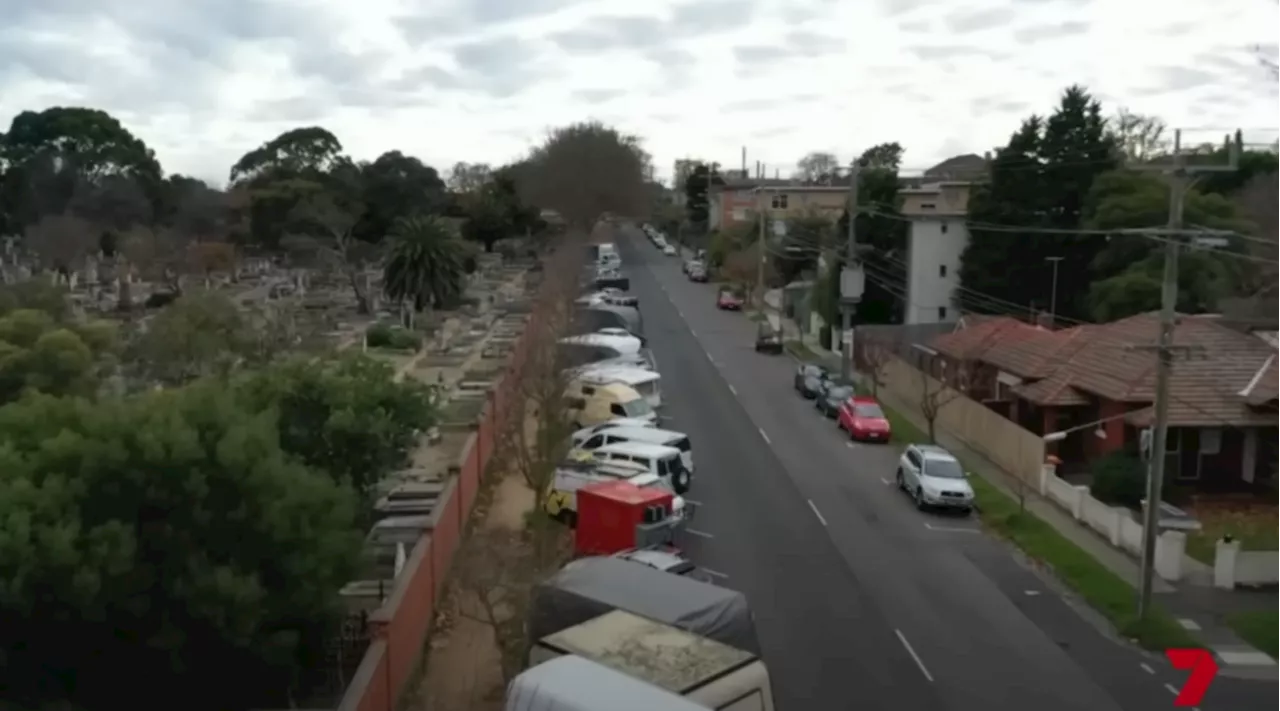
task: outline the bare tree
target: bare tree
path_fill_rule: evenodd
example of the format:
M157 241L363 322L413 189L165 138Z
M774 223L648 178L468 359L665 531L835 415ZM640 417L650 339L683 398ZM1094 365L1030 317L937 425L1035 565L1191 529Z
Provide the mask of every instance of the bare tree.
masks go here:
M930 442L936 442L935 422L941 410L956 399L963 397L969 386L969 367L964 362L948 362L944 360L935 360L938 365L937 373L932 377L925 371L920 371L921 387L920 411L927 423L927 432Z
M476 192L489 182L493 172L492 166L485 163L476 163L456 162L450 171L447 181L448 187L455 192L462 194L470 194Z
M827 152L819 152L815 151L807 154L797 162L797 168L796 177L808 183L827 182L833 180L840 167L838 160L834 154Z
M1137 162L1148 161L1164 152L1163 136L1167 128L1165 122L1158 117L1134 113L1122 107L1108 122L1108 127L1118 146L1126 160Z
M871 388L872 395L878 397L879 388L884 385L885 367L893 358L891 351L883 344L874 342L863 346L861 353L861 359L865 369L865 373Z
M368 314L371 308L365 271L373 256L370 246L355 238L353 231L364 211L364 205L345 201L326 191L317 191L300 200L294 211L294 217L300 223L309 227L311 231L303 240L294 235L286 240L286 247L296 255L303 257L319 256L330 266L340 271L348 281L356 298L358 313Z
M489 627L500 656L501 670L504 682L510 682L521 671L529 640L526 632L528 612L534 586L540 576L541 561L530 555L525 533L498 526L485 526L482 521L470 534L455 559L455 580L461 593L456 599L458 614Z
M72 270L78 267L85 257L97 249L97 233L92 224L82 219L68 215L56 215L45 217L27 229L23 241L38 257L43 268L53 270L64 276L68 276Z
M137 271L145 278L162 283L176 295L182 291L182 275L187 272L187 252L190 242L184 234L170 228L136 226L120 237L119 254L126 261L128 269Z
M648 208L649 190L647 184L648 154L641 148L639 139L597 122L585 122L553 130L544 143L533 151L522 168L516 172L521 191L530 203L557 211L573 229L588 232L603 213L628 216L645 214Z

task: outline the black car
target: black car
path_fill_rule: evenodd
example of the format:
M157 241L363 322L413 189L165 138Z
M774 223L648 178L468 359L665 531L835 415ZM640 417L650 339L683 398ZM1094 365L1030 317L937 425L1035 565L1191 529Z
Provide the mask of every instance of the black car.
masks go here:
M825 416L829 418L836 418L840 407L844 402L854 395L854 388L850 385L826 380L826 385L821 393L815 397L815 407Z
M813 399L822 389L823 384L829 377L827 370L821 366L810 364L802 364L797 367L793 380L794 389L803 397L807 399Z
M756 352L768 353L778 355L782 354L784 350L783 337L781 331L773 327L767 322L762 322L758 325L755 347Z

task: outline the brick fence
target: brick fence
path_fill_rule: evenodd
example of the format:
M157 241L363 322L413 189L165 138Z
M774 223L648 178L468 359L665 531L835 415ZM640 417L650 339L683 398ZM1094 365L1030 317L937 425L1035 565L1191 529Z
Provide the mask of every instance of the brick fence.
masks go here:
M471 436L460 455L455 476L451 477L432 514L434 522L429 531L417 541L385 602L370 618L370 644L338 707L338 711L393 711L418 663L434 617L436 603L443 591L449 569L468 521L484 470L493 452L494 434L502 429L510 400L515 394L528 353L530 334L537 332L536 321L540 316L535 309L512 352L503 377L491 394L479 418L476 433Z

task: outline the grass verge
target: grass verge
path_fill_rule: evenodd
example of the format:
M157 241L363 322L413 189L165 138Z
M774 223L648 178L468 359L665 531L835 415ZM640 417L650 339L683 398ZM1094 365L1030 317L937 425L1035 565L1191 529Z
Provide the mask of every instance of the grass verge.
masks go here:
M987 529L1013 543L1034 560L1048 568L1091 606L1113 623L1119 632L1145 648L1160 651L1171 648L1204 646L1164 610L1156 608L1142 622L1135 618L1136 591L1133 587L1033 513L1022 508L1017 500L980 475L970 479L978 505L979 515ZM902 444L928 441L926 434L911 420L882 404L893 431L893 440ZM1272 612L1271 642L1273 651L1275 642L1275 616ZM965 462L966 470L979 472Z
M809 347L799 340L789 340L784 343L785 349L793 356L801 360L808 362L817 362L820 358Z
M1240 637L1253 646L1275 659L1278 653L1278 634L1280 634L1280 614L1275 610L1260 610L1232 614L1227 617L1227 623Z

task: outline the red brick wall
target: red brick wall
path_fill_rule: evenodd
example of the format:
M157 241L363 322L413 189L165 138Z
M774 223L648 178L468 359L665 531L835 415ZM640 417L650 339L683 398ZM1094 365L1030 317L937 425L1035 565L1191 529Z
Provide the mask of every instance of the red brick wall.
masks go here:
M386 603L370 617L374 638L338 707L339 711L392 711L419 660L434 617L435 606L475 500L483 470L492 454L494 433L501 427L528 351L527 334L536 331L530 326L516 343L503 378L495 389L481 417L477 432L469 441L459 461L459 473L437 502L437 523L431 534L418 539Z

